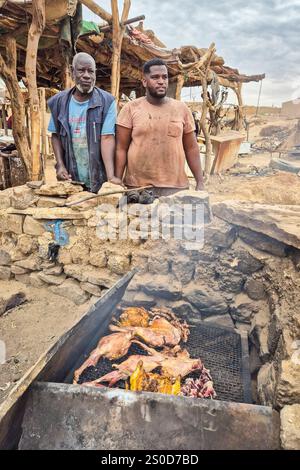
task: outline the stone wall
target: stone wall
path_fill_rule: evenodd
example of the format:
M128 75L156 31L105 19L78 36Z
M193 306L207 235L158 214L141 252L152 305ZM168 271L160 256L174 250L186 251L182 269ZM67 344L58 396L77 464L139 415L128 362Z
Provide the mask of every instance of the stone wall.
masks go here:
M118 227L123 214L116 216L113 211L102 211L98 204L109 203L115 205L121 202L119 195L105 196L70 208L65 205L88 196L73 185L37 188L30 184L25 186L0 192L1 219L0 224L1 243L0 248L0 279L13 279L37 287L48 287L50 292L69 298L79 305L85 302L92 296L97 299L124 274L133 268L138 268L139 272L133 279L123 300L123 305L152 306L168 306L191 323L212 322L229 327L247 330L250 338L250 364L253 383L253 398L259 404L272 406L277 410L282 410L282 440L284 448L299 447L299 422L295 421L293 426L289 417L300 403L300 250L291 245L249 228L230 224L216 216L212 220L206 193L183 192L172 198L163 198L152 205L150 210L154 210L162 203L202 203L205 208L205 245L201 248L192 247L181 241L148 240L142 227L138 227L139 235L136 240L122 240L114 239L101 240L97 235L98 226ZM61 219L65 222L63 226L69 237L68 245L60 248L57 260L51 263L48 258L48 245L54 241L54 233L46 231L45 223ZM136 215L126 214L127 222L134 222Z

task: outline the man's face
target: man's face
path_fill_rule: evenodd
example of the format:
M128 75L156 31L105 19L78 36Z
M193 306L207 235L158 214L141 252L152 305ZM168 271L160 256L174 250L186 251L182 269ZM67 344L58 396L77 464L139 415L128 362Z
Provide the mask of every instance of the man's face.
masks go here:
M75 67L73 69L73 77L76 86L80 92L84 94L88 94L92 92L96 82L96 73L95 64L92 59L86 58L80 58L77 62Z
M143 85L149 93L153 98L158 98L163 99L167 95L168 87L168 71L166 66L152 66L150 69L150 74L144 74Z

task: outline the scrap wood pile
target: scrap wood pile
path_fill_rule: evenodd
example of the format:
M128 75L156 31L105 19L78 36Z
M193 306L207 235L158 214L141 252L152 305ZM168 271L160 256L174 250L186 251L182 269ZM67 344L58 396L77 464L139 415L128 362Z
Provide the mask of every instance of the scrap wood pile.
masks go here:
M188 340L190 332L188 324L180 320L168 309L159 308L148 311L143 308L128 308L121 315L119 321L114 320L109 327L112 334L101 338L97 346L80 368L75 371L74 378L74 383L92 387L117 386L125 382L125 389L133 391L142 391L197 398L216 398L212 377L199 358L191 358L189 352L182 347ZM94 380L89 380L89 371L92 367L101 366L101 361L118 361L112 365L113 370ZM133 346L138 346L140 354L131 353Z

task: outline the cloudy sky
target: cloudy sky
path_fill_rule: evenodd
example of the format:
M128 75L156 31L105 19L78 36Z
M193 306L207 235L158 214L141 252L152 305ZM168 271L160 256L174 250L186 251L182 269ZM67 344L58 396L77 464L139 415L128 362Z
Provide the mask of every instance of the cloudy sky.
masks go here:
M239 69L241 73L252 75L266 73L266 78L263 83L261 105L279 105L284 101L300 97L300 0L234 0L132 0L130 18L145 13L145 28L154 30L157 35L170 49L184 45L195 45L199 47L208 47L212 42L216 43L217 53L225 59L226 64ZM254 83L244 85L244 95L245 103L251 105L257 105L260 84ZM97 3L110 12L110 0L97 0ZM97 16L85 10L85 16L99 24ZM188 99L191 93L186 88L183 92L183 98ZM197 90L192 90L192 96L198 97ZM123 3L119 0L120 8Z

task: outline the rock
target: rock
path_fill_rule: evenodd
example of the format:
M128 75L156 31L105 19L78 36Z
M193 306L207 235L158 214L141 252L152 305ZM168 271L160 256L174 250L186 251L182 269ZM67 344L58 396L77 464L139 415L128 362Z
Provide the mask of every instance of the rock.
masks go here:
M24 218L22 215L14 214L8 214L8 213L4 211L3 210L1 215L0 213L0 232L4 233L9 232L11 232L18 235L23 233L23 226Z
M206 226L204 231L205 243L218 248L226 249L230 248L235 241L237 237L237 231L235 227L221 220L222 219L215 218L212 223Z
M300 270L300 250L294 249L292 249L290 254L295 267L299 272Z
M283 450L300 450L300 404L296 404L291 406L286 406L282 409L280 414L281 424L281 442Z
M15 262L15 266L31 271L37 271L41 269L40 264L41 266L41 262L40 260L36 255L32 255L26 259L18 261Z
M168 258L164 257L152 257L148 259L148 270L150 273L157 274L162 274L164 275L169 273L170 265L169 267L169 262Z
M152 274L146 274L137 278L137 284L140 289L147 294L155 297L160 297L169 300L179 300L182 295L182 285L176 279L171 276L165 276L161 275L157 276L153 276Z
M229 307L224 298L217 292L212 289L211 286L199 283L191 284L184 289L183 294L183 299L187 301L200 310L201 314L205 316L215 315L219 315L227 313L229 309Z
M260 358L257 350L255 346L253 345L250 347L249 360L250 374L252 375L258 373L263 364Z
M47 284L55 285L58 286L62 284L66 279L66 275L65 274L57 275L48 275L43 272L40 272L38 276L40 280L41 280Z
M91 249L89 257L89 263L93 266L101 268L103 268L107 267L107 257L105 252L96 252L96 251Z
M89 218L89 212L79 212L71 208L65 207L53 207L51 208L36 208L32 213L33 218L38 220L42 219L49 220L68 220L85 219Z
M285 244L263 234L244 228L240 228L238 233L240 238L246 243L250 245L259 250L266 252L275 256L284 257L286 256L286 248L287 248Z
M101 292L102 292L100 287L90 283L86 282L81 282L80 285L81 289L85 291L94 296L101 297Z
M55 265L55 266L47 268L44 269L44 273L47 275L55 276L59 276L63 273L63 269L62 265Z
M166 307L169 308L177 315L181 318L187 320L187 321L195 317L200 318L201 320L201 315L198 309L196 308L188 302L184 300L180 300L167 304Z
M13 188L8 188L8 189L0 191L0 210L2 210L9 209L11 206L11 197L13 193Z
M9 266L11 263L11 257L10 253L5 250L1 249L0 250L0 266Z
M215 274L221 291L229 292L231 293L238 294L242 292L246 278L246 277L237 272L232 269L227 268L217 263L215 270Z
M45 208L62 207L66 204L66 200L62 198L56 197L40 197L37 203L37 207L40 208Z
M37 189L41 188L42 185L43 187L43 181L31 181L26 183L27 187L31 188L32 189Z
M23 210L27 208L36 204L39 198L34 194L33 190L28 187L26 185L13 188L13 193L11 197L11 204L13 208Z
M137 307L142 307L146 309L150 309L156 305L156 301L154 297L146 294L140 291L135 294L133 294L133 298L131 302L130 301L128 306ZM125 301L123 297L122 302L123 305Z
M36 251L38 247L38 244L36 239L31 236L26 234L23 234L19 236L17 244L17 249L22 253L25 255L29 255Z
M83 192L83 188L79 185L74 185L68 182L57 182L55 183L42 185L41 187L35 190L35 193L41 196L58 196L65 197L81 192Z
M29 272L29 270L15 265L11 267L11 273L16 274L14 275L19 275L28 274Z
M208 224L211 220L211 210L209 200L209 193L202 191L184 190L186 191L181 191L171 196L163 197L159 198L160 203L169 205L170 206L178 205L182 207L185 205L191 205L195 208L198 206L203 207L204 213L204 222Z
M251 328L249 336L251 341L255 346L259 353L260 359L264 362L268 361L270 357L270 353L268 344L269 340L269 326L271 321L271 317L270 312L268 307L262 309L256 314L254 316L252 320Z
M80 264L87 265L89 262L90 255L90 251L89 246L83 241L85 240L79 240L71 247L70 252L72 258L72 262L75 264Z
M97 286L103 287L109 289L119 280L119 277L112 275L109 271L102 269L97 268L90 266L83 267L75 264L74 264L64 266L64 271L66 275L74 278L82 282L88 282Z
M113 273L118 274L120 275L125 274L130 270L130 261L129 257L120 255L110 255L108 258L108 267Z
M244 289L249 298L253 300L263 300L266 298L266 294L264 286L262 281L261 280L249 279L245 284Z
M30 285L30 275L28 274L19 274L21 275L16 274L15 276L15 280L21 283L26 285Z
M57 261L61 264L65 265L69 265L72 264L72 256L69 248L65 247L61 247L59 251Z
M229 314L224 314L226 315L216 316L212 316L205 319L204 320L205 323L211 323L221 327L231 328L233 329L236 327L235 326L231 317Z
M9 267L1 266L0 267L0 280L10 280L11 276L11 269Z
M40 279L39 274L41 274L37 272L33 272L29 275L29 279L30 285L31 285L36 288L40 288L48 285L43 281Z
M291 360L282 361L279 373L277 388L276 401L276 406L281 408L285 405L300 404L300 368L299 364L295 363Z
M265 235L285 244L300 249L300 233L299 228L300 206L289 206L279 205L275 206L264 204L251 204L234 201L227 201L213 204L213 214L232 224L240 226Z
M195 264L189 261L188 259L189 258L176 256L173 262L172 263L172 271L178 281L182 283L182 285L186 285L190 283L192 280L194 276L195 270Z
M50 287L50 289L54 294L59 295L68 299L72 301L77 305L81 305L85 303L89 299L89 295L81 289L79 282L75 280L71 279L66 279L62 284L55 286Z
M261 308L261 304L253 302L251 302L249 298L246 294L243 293L236 296L234 304L230 308L230 313L232 317L235 321L239 321L241 323L246 323L251 324L251 321L255 314L259 312Z
M98 193L100 196L109 192L115 192L120 191L120 193L118 194L113 194L101 197L97 199L99 204L110 204L116 207L119 203L121 198L123 197L124 187L122 186L115 185L109 182L105 182Z
M38 236L43 235L43 234L46 230L43 223L37 220L36 220L31 216L26 216L25 219L24 223L24 227L23 229L25 234L29 235Z
M273 363L268 363L263 366L260 370L258 374L257 381L257 387L259 400L261 405L266 406L273 406L274 401L275 397L276 383L276 371L275 367Z
M52 234L48 232L44 232L43 235L38 238L38 255L41 259L46 260L48 260L48 252L49 244L53 243L53 239Z
M3 292L0 296L0 316L4 314L5 312L18 306L22 304L27 301L25 293L19 291L13 294L3 294Z

